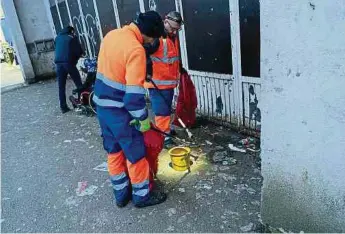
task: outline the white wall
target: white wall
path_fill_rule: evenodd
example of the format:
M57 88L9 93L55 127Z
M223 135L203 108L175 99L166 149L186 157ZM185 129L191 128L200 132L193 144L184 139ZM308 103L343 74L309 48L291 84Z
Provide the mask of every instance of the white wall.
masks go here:
M46 39L53 38L53 33L50 26L45 8L44 0L36 0L32 1L24 0L14 0L20 22L26 43L31 43L37 40L42 40Z
M297 231L326 232L345 232L345 72L345 0L291 0L287 1L267 0L261 0L262 68L262 146L262 170L264 181L262 196L262 216L263 222L275 227L282 227L287 230Z
M10 31L13 39L14 45L17 55L23 76L25 81L29 83L34 81L35 77L35 73L32 64L27 50L25 41L19 20L13 0L0 1L1 2L5 16L8 20L5 21L8 23L9 32Z
M54 38L53 32L49 22L47 11L45 7L45 0L36 0L32 1L24 0L14 0L14 2L23 34L25 39L26 44L32 43L36 41L52 39ZM30 56L35 74L35 78L39 79L42 77L50 77L54 75L54 51L49 51L51 52L37 53L30 54Z

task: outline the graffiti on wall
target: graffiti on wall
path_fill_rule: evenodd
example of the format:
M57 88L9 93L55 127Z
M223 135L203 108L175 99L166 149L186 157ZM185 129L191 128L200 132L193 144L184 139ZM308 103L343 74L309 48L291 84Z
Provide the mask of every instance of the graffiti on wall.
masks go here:
M249 119L252 120L259 122L261 122L261 112L259 108L258 107L258 100L257 95L255 92L254 87L255 86L251 85L249 87Z
M62 30L59 18L57 7L56 5L52 5L50 9L52 17L55 30L57 34Z
M233 79L226 79L192 75L191 77L195 86L197 95L198 103L198 112L203 115L213 119L216 119L218 123L225 122L232 122L233 118L235 114L235 108L233 100L235 99L235 92L233 92Z
M149 0L149 5L148 3L149 7L148 5L149 10L157 11L157 5L155 1L156 0Z
M85 23L85 27L84 29L88 40L90 45L90 53L92 57L94 57L98 55L100 44L101 39L100 32L99 20L96 15L94 4L93 0L80 0L83 15L82 19L83 19Z
M251 128L256 130L260 130L261 124L261 111L259 106L260 96L260 90L261 86L258 84L244 82L242 86L243 118L243 125Z
M90 50L91 50L88 55L94 58L97 54L97 42L96 37L99 37L98 33L95 33L94 28L93 30L92 23L93 25L97 24L95 19L92 15L88 14L84 16L82 15L77 16L73 16L72 20L79 40L82 43L87 43L86 40L88 40L90 45ZM85 23L85 31L82 23L83 19Z
M162 17L166 17L165 16L168 12L176 10L175 0L145 0L144 2L146 11L147 10L153 10L158 12Z

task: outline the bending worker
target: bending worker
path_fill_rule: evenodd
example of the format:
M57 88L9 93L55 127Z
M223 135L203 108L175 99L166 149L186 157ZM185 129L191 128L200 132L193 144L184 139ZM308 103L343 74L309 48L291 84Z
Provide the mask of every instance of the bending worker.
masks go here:
M66 26L58 35L55 40L55 59L57 78L58 78L59 96L60 108L62 113L66 113L70 110L66 102L66 85L67 75L70 75L77 88L80 88L82 85L82 81L78 70L76 67L77 62L83 54L83 51L81 45L78 40L75 36L74 32L74 28L71 26Z
M183 22L180 12L172 11L166 15L164 22L165 33L159 40L159 47L150 57L152 61L153 72L151 80L147 80L144 87L149 89L149 91L153 112L155 115L155 122L157 127L161 130L167 133L170 133L171 114L173 95L174 97L174 89L178 84L180 73L180 64L179 41L176 33L181 29ZM169 144L171 140L168 136L165 139L165 144Z
M136 20L131 24L120 29L113 30L106 35L101 45L98 60L98 67L94 90L95 92L93 100L97 106L97 113L102 133L104 149L108 152L108 167L115 196L117 206L122 207L126 205L132 197L135 207L142 207L149 206L161 203L167 199L165 193L154 191L149 191L149 165L145 157L145 148L142 133L150 129L150 122L146 108L145 91L143 87L146 74L146 63L145 52L142 43L152 43L154 38L158 38L164 33L164 27L161 18L157 12L150 11L148 12L139 14ZM137 120L140 124L139 130L129 124L132 120Z

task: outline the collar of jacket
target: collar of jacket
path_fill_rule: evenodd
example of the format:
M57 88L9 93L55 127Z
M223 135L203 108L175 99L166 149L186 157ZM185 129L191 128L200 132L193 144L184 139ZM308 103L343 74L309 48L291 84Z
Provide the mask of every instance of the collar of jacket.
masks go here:
M132 23L128 26L126 27L132 32L133 32L137 39L142 45L144 41L141 33L138 27L133 23Z

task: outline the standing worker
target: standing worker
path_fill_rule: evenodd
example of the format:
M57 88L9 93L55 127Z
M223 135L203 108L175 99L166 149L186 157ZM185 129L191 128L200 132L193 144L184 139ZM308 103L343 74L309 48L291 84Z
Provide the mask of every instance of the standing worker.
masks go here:
M150 129L150 122L146 108L145 91L143 87L146 74L146 64L145 51L143 47L143 43L151 43L162 35L164 31L162 20L158 13L154 11L150 11L145 13L140 13L135 21L129 25L112 31L107 34L102 42L98 58L98 65L97 76L94 89L95 94L93 100L96 104L97 108L97 113L102 133L104 149L108 152L108 167L114 191L117 207L124 207L132 197L133 202L136 207L145 207L161 203L166 200L166 194L155 191L149 191L149 164L145 157L145 148L142 133ZM133 120L139 122L139 127L135 127L130 124Z
M67 75L69 74L73 80L77 88L81 88L82 84L81 78L78 70L76 67L77 62L83 54L82 48L78 40L74 35L74 28L71 26L66 26L58 35L55 40L55 57L56 71L58 79L59 93L59 98L60 106L62 113L66 113L70 110L66 102L66 85Z
M159 40L159 45L158 50L151 55L152 65L153 70L152 79L145 82L145 88L148 88L149 90L153 113L155 114L155 122L157 127L163 132L170 133L171 116L172 102L174 94L174 89L178 84L181 65L179 49L179 42L177 33L181 28L183 22L180 12L172 11L166 15L164 22L165 33ZM165 137L165 144L169 144L171 141L171 137Z

